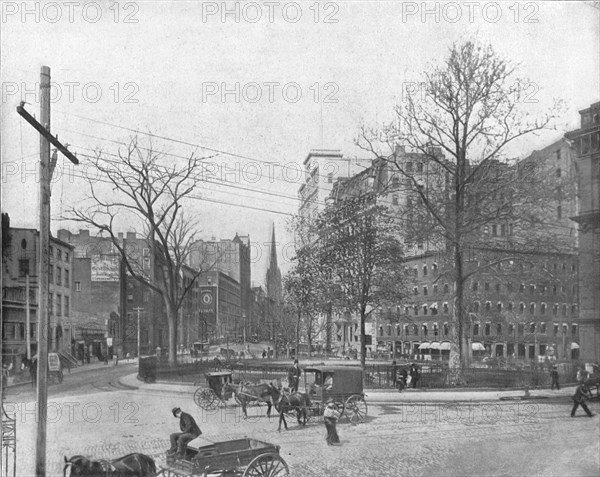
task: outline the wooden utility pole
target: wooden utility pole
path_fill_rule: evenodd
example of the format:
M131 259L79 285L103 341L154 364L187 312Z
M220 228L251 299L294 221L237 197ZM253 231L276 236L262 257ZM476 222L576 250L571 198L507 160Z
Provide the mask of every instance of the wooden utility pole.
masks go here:
M141 323L140 314L144 309L140 307L137 307L132 310L137 312L137 348L138 366L140 361L140 359L141 353L140 355L141 345Z
M40 133L40 192L39 196L40 230L40 242L38 256L38 275L39 297L37 332L38 343L37 382L36 397L37 401L36 418L37 425L36 444L36 477L46 477L46 427L47 405L48 341L50 337L48 301L49 268L50 262L49 252L50 238L50 212L51 181L57 158L55 153L51 158L50 151L50 144L55 145L74 165L79 163L76 157L50 133L50 68L43 65L41 69L40 88L41 95L40 114L41 123L37 121L24 109L23 102L17 107L17 112Z
M26 275L25 301L26 311L26 331L25 329L26 337L26 353L28 361L30 362L31 358L30 327L31 329L30 310L30 285L29 272Z

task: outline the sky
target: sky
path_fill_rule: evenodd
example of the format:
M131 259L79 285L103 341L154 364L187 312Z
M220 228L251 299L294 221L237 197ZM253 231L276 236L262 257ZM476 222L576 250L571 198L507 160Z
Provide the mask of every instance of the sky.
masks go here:
M232 238L235 234L248 235L257 246L252 272L254 281L263 281L272 224L276 227L281 270L289 268L291 238L285 225L298 208L297 191L303 180L302 162L312 148L339 149L348 157L368 156L354 145L361 125L376 126L393 119L393 107L402 101L402 93L428 66L441 62L453 43L473 38L490 44L502 55L519 64L519 74L531 85L532 114L548 108L553 98L563 98L568 106L557 130L528 139L514 154L524 156L551 143L567 130L578 128L578 112L600 98L599 9L591 2L390 2L368 1L320 2L202 2L198 1L60 2L1 2L1 98L2 210L10 214L13 227L38 227L38 185L35 172L39 158L39 135L15 111L22 99L27 110L39 117L38 76L42 65L50 66L53 85L51 129L82 161L78 167L59 159L52 186L52 231L65 227L77 232L78 225L61 220L71 207L86 204L87 180L99 179L85 159L99 149L112 159L137 130L142 140L164 154L165 165L193 154L206 158L208 174L195 199L187 204L186 214L198 223L201 237ZM124 232L136 226L124 217L121 224Z

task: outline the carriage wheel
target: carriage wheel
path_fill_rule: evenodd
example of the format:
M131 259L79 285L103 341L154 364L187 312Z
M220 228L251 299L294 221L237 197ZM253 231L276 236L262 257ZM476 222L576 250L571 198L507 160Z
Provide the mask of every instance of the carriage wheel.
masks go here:
M352 395L347 399L346 404L346 417L350 423L354 425L364 421L367 415L367 405L362 395Z
M213 406L216 399L215 393L211 389L199 388L194 392L194 402L200 407L204 409L211 409L217 406Z
M282 477L290 475L288 466L281 456L275 453L271 453L267 454L261 454L252 460L244 472L243 477Z

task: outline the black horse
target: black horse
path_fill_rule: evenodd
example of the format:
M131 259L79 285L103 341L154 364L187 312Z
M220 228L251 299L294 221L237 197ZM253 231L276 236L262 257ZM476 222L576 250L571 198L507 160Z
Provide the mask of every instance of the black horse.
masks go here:
M65 456L65 465L63 471L63 476L76 477L80 476L91 477L155 477L157 472L154 460L145 454L133 453L111 461L99 460L91 460L83 456L79 455L74 456L69 459ZM69 474L66 473L69 469Z
M291 394L283 393L282 392L281 397L275 406L280 415L279 422L278 431L281 431L281 424L283 421L286 431L288 428L285 418L285 414L296 411L299 426L300 425L305 426L307 419L307 408L311 408L311 402L308 394L296 392Z
M267 416L270 417L272 405L276 403L280 396L279 389L271 383L254 385L241 383L240 384L224 383L222 391L223 396L227 392L232 391L234 394L236 399L241 405L245 417L247 417L247 404L252 401L263 402L267 402Z

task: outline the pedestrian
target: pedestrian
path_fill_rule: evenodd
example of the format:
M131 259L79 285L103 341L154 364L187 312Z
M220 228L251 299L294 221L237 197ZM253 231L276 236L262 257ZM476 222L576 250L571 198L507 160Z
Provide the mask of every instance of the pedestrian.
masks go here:
M391 366L391 379L393 387L396 388L397 386L397 365L396 360L393 360Z
M288 371L288 381L290 392L297 392L301 375L301 369L299 368L298 359L294 359L293 365Z
M267 355L267 351L264 349L263 348L262 357L264 359L265 359Z
M558 372L557 367L556 365L553 365L550 373L552 382L551 385L551 390L553 390L555 386L557 390L560 390L559 382L558 381L559 376Z
M585 401L586 398L592 398L591 393L589 389L585 383L580 383L577 387L572 399L573 399L574 403L571 413L571 417L575 417L575 412L580 405L589 417L593 417L595 414L591 413L586 404Z
M327 403L324 413L324 421L326 428L327 432L326 441L328 445L341 445L340 442L336 427L337 420L339 419L340 415L335 404L331 398Z
M398 390L401 391L407 386L408 382L408 374L407 369L403 367L400 371L400 376L398 379Z
M413 363L411 365L409 373L411 377L411 383L413 388L416 388L418 382L420 378L420 374L418 369L416 365Z
M202 433L193 417L189 414L182 411L179 407L172 408L172 413L174 417L179 418L181 432L174 433L170 435L171 448L166 452L170 455L174 455L181 458L185 457L185 451L189 442L202 434Z

